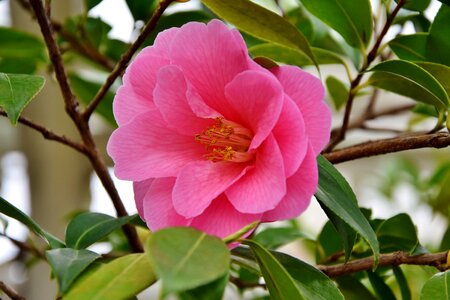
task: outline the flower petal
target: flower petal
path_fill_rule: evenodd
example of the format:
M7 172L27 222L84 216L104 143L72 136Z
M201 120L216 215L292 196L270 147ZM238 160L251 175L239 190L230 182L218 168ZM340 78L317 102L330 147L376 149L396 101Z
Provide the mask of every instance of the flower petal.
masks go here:
M138 182L137 181L133 182L134 197L137 209L139 214L142 219L144 219L144 210L143 205L145 195L150 187L153 181L153 178Z
M225 88L225 93L229 103L233 108L236 114L232 120L241 124L253 131L254 136L249 149L256 149L270 133L278 121L283 104L283 97L282 88L278 81L272 75L257 71L245 71L236 76Z
M118 125L122 126L130 122L133 118L142 113L151 110L155 108L155 106L150 98L146 98L136 93L131 85L122 85L117 91L113 103L113 109L115 118Z
M285 91L299 107L305 123L307 135L315 153L319 154L320 152L328 142L330 137L331 119L331 113L327 104L323 101L324 97L324 89L322 84L319 79L297 67L289 66L274 67L271 70L280 81Z
M260 219L263 214L245 214L238 211L233 207L224 194L222 194L217 197L205 211L200 215L192 219L191 226L207 233L213 235L223 238L239 230L249 224Z
M170 54L172 64L180 66L187 79L194 87L206 104L214 110L219 112L226 118L234 113L230 111L229 106L225 99L224 92L225 85L229 82L239 73L247 69L247 52L245 44L242 38L235 33L236 29L230 29L221 22L217 20L213 20L206 25L202 23L191 22L181 27L173 41Z
M256 154L256 158L254 168L248 170L246 174L238 181L227 189L225 193L230 201L237 210L243 213L249 213L253 214L260 213L270 210L276 207L286 193L286 183L283 159L281 155L280 150L273 136L271 134L261 145Z
M195 217L199 215L210 205L212 201L246 172L246 169L244 165L227 162L213 162L204 160L191 163L184 168L182 170L178 176L176 182L173 192L173 202L176 210L179 214L189 218Z
M205 151L203 146L196 142L194 137L180 135L173 130L169 128L158 111L154 110L139 115L129 123L116 129L111 136L107 146L108 153L113 159L115 163L115 173L118 178L127 180L140 181L153 177L166 177L177 176L181 169L187 164L196 160L204 160L203 156Z
M301 164L306 154L308 147L308 139L306 135L305 127L302 115L299 109L289 96L285 95L285 101L278 121L272 132L280 149L284 162L286 177L289 177L295 173Z
M191 220L185 218L176 213L172 203L172 190L175 184L175 178L159 178L154 180L145 196L144 203L144 216L148 227L153 231L163 228L173 226L187 226L190 224Z
M296 217L305 210L308 206L312 197L316 190L318 182L318 171L316 159L316 156L311 146L309 146L308 151L304 159L302 164L294 175L287 179L287 191L286 195L277 206L275 209L264 213L263 221L267 222L288 219Z

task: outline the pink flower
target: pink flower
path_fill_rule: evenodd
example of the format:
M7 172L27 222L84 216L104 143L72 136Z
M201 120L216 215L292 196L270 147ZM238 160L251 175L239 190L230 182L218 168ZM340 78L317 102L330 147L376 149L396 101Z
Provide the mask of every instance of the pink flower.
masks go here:
M257 220L265 222L293 218L305 210L317 186L318 178L316 157L329 140L330 126L330 112L323 100L325 90L318 79L296 67L282 66L267 70L255 63L248 55L244 41L238 31L227 27L221 21L215 20L207 24L189 23L179 28L172 28L159 34L153 46L143 49L127 70L114 101L114 111L119 127L112 135L108 144L108 152L115 162L115 172L118 178L133 181L137 209L151 230L172 226L191 226L213 235L224 237Z

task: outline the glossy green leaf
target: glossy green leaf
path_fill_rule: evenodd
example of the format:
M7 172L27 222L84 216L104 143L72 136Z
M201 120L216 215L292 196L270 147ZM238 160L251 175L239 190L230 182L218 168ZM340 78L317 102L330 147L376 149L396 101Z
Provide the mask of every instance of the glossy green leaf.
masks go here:
M376 232L380 244L381 252L387 253L395 251L401 251L412 252L415 248L418 243L418 239L416 229L410 217L406 214L402 213L388 219L381 223Z
M396 279L401 292L402 300L411 300L411 291L408 284L407 280L400 266L393 266L393 269L394 275Z
M401 59L415 61L423 61L427 60L426 56L426 52L428 33L417 33L410 35L399 36L390 41L389 44L390 47L397 56Z
M441 64L429 62L416 62L416 64L424 69L432 75L442 86L447 93L447 95L450 95L450 67Z
M331 163L326 160L323 156L318 156L319 178L319 183L317 191L315 195L319 202L329 209L358 233L367 241L374 254L374 267L378 264L379 250L379 245L375 233L357 205L357 200L352 190L344 178L334 167Z
M271 299L277 300L306 299L297 285L295 281L288 272L274 256L266 249L256 242L251 240L246 240L245 243L250 246L251 249L261 270L261 272L265 280L267 288L270 294Z
M302 0L303 5L314 15L342 35L345 41L350 45L361 50L365 49L371 39L372 31L372 15L370 1L368 0L359 0L357 6L353 0L323 0L319 1L315 0Z
M65 246L64 243L54 236L43 229L32 219L17 208L1 197L0 198L0 213L4 214L20 222L26 226L32 231L43 238L49 244L51 248L60 248Z
M431 104L438 108L445 108L449 106L449 97L440 83L431 74L421 67L411 62L403 60L392 60L383 62L370 69L369 72L374 72L367 82L373 86L406 96L425 103Z
M404 6L403 4L402 8L405 9L422 12L430 5L431 0L406 0ZM395 2L398 2L398 0L395 0Z
M329 94L333 102L335 109L338 110L346 104L349 94L349 87L347 86L341 81L337 78L331 75L327 77L326 82L326 86Z
M227 273L226 275L219 278L205 285L200 286L192 290L186 291L179 294L180 300L222 300L225 289L229 278Z
M336 278L339 288L343 294L346 300L362 300L360 299L369 300L376 300L372 293L368 290L366 286L359 281L359 280L352 276L341 276Z
M40 62L46 62L47 58L46 49L44 44L42 40L28 33L22 32L16 29L7 27L0 27L0 58L8 60L23 59L34 62L36 64Z
M343 249L343 245L342 240L339 235L333 224L329 221L325 223L325 224L318 236L316 246L316 260L317 264L326 264L332 256L333 255L342 253Z
M369 280L376 294L378 295L379 299L388 300L396 300L396 298L394 294L388 285L386 284L384 280L379 274L375 272L368 271L365 273L367 273Z
M217 237L211 236L192 228L184 227L171 228L163 229L152 234L145 246L145 250L151 262L158 277L162 280L163 288L166 293L180 292L192 289L208 283L221 277L228 272L230 260L230 253L225 243Z
M66 230L66 245L71 248L78 249L83 249L104 238L112 232L131 221L136 216L131 216L119 218L115 218L106 214L87 212L79 215L72 219Z
M60 249L55 249L46 251L46 257L58 281L59 289L60 294L64 294L79 275L95 260L101 256L98 254L84 249L78 250L67 248L62 248Z
M450 6L446 5L442 5L432 23L427 41L427 57L432 59L432 61L444 64L450 67L450 56L448 53L448 49L450 49L450 39L448 38L450 35Z
M426 282L421 291L420 300L450 300L450 270L436 274L430 279Z
M269 249L275 249L299 238L308 238L304 233L295 228L291 227L272 227L264 230L255 235L254 235L253 239L259 243L263 246Z
M44 77L35 75L13 74L0 73L0 107L3 108L12 124L16 124L19 118L21 113L26 106L36 95L43 87L45 83Z
M205 5L220 17L236 26L237 28L254 36L262 40L294 49L299 50L305 54L311 61L316 62L307 40L297 28L280 16L248 0L230 0L226 1L220 0L201 0Z
M78 279L63 299L66 300L78 300L82 299L97 300L101 300L105 299L112 300L125 300L137 294L155 282L156 278L148 258L146 254L131 254L115 259L110 262L99 267L93 271Z

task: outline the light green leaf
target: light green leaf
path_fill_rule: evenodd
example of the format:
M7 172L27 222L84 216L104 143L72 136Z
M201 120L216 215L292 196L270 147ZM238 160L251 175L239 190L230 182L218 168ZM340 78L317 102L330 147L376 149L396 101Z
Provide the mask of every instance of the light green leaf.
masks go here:
M315 195L319 202L330 210L338 217L352 228L366 240L373 251L374 257L374 267L376 267L378 263L379 251L379 245L375 233L357 205L356 197L348 184L344 178L334 167L331 163L326 160L323 156L318 156L319 178L319 183L317 191Z
M225 289L229 279L228 273L226 275L219 278L205 285L200 286L192 290L186 291L179 294L180 300L222 300Z
M415 61L423 61L427 60L426 55L426 49L428 34L426 33L418 33L410 35L399 36L389 42L390 47L397 56L401 59Z
M336 110L339 110L347 101L349 94L349 87L347 86L341 81L337 78L331 75L327 77L326 82L327 89L332 100Z
M39 62L46 62L47 58L45 45L42 40L28 33L19 31L13 28L4 27L0 27L0 57L8 60L25 59L36 64Z
M307 40L301 32L293 25L280 16L248 0L201 0L205 5L220 17L236 26L237 28L262 40L301 51L312 61L316 61Z
M230 253L225 243L217 237L211 236L192 228L184 227L171 228L163 229L152 234L145 245L145 250L151 262L158 277L162 280L163 288L166 293L180 292L192 289L208 283L225 275L228 271L230 260Z
M115 230L126 224L137 216L131 216L119 218L115 218L111 216L99 213L88 212L79 215L72 219L66 230L66 241L67 247L78 249L82 249L86 248L105 237Z
M64 294L75 280L93 261L97 259L100 255L91 251L85 250L78 250L66 248L62 248L60 249L55 249L46 251L46 256L54 274L55 274L58 281L60 294Z
M12 124L16 124L19 118L20 114L28 103L31 101L42 88L44 86L45 80L42 76L18 74L10 74L0 73L0 105L5 111Z
M0 198L0 212L20 222L26 226L35 233L43 238L49 244L51 248L60 248L65 246L63 242L58 239L51 234L42 229L36 222L17 208L1 197Z
M268 228L260 232L252 238L263 246L270 249L275 249L279 247L295 240L299 238L309 238L305 233L299 231L299 229L291 227L271 227L273 228Z
M295 281L288 272L274 256L266 249L256 242L251 240L246 240L245 243L249 245L259 265L267 286L271 299L278 300L306 299L297 285Z
M450 270L436 274L432 278L427 281L421 291L420 300L450 300Z
M302 0L303 5L314 15L342 35L345 41L350 45L363 51L363 53L371 39L372 31L372 18L371 5L369 0L359 0L356 6L354 0L323 0L319 1L315 0Z
M404 251L412 253L416 247L418 243L418 239L416 229L410 217L406 214L402 213L388 219L381 223L376 232L378 239L380 244L381 252L386 253L397 251Z
M438 81L439 81L442 86L449 96L450 96L450 67L441 64L429 62L415 62L417 65L421 67L427 71Z
M434 105L436 107L441 109L449 106L449 97L447 93L440 83L431 74L421 67L414 63L403 60L391 60L389 61L383 62L370 69L369 72L374 72L369 79L368 83L373 86L406 96L419 101Z
M130 254L114 260L106 264L102 265L92 272L88 272L85 276L82 275L75 283L64 298L64 300L78 300L82 299L97 300L125 300L136 295L156 281L156 278L146 254Z

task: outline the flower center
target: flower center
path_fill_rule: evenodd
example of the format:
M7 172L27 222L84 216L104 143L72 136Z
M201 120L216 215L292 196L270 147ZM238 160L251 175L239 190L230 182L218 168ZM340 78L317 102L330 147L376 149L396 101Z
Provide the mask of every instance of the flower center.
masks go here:
M252 132L246 128L234 122L226 120L222 117L217 117L214 124L210 126L200 134L195 134L195 139L205 146L208 153L205 155L208 160L215 162L221 161L246 162L253 158L254 154L247 152L253 137Z

